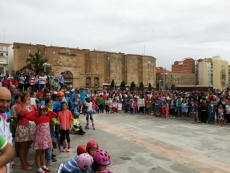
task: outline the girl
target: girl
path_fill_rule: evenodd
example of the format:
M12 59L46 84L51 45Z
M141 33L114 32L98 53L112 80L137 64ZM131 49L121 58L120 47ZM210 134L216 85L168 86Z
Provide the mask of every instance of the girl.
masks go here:
M191 101L190 110L190 118L192 119L191 123L195 123L195 119L196 111L195 113L196 108L194 103L195 102Z
M187 120L188 118L188 104L186 100L184 98L181 106L182 108L182 112L183 120Z
M133 103L133 108L134 112L133 110L134 114L138 114L138 105L137 98L134 98Z
M123 101L119 100L117 105L117 109L118 113L121 113L122 111L122 102Z
M155 104L156 116L160 116L160 108L161 102L158 97L157 100L156 99Z
M87 107L86 116L86 124L85 129L89 129L89 117L92 123L93 130L95 130L94 122L93 118L93 114L92 103L90 99L88 97L86 100L85 106Z
M63 145L63 149L62 152L66 152L65 151L69 152L71 151L70 142L70 138L69 134L70 130L70 127L73 121L73 117L71 111L67 109L67 105L66 102L61 102L61 106L62 110L58 113L58 123L59 121L61 128L60 126L60 131L61 135L60 138L62 139L60 139ZM65 139L67 139L68 146L68 150L66 147L65 143Z
M91 140L87 143L86 147L86 151L92 156L94 155L95 151L97 151L99 149L99 145L97 141L93 140Z
M105 105L106 113L109 113L110 108L109 110L109 108L110 100L108 96L107 99L105 101Z
M219 125L222 126L223 126L224 122L224 110L222 105L219 105L218 108L218 115Z
M111 107L111 113L116 113L117 111L117 100L115 99L113 99L113 101L111 105L112 109Z
M149 117L151 113L151 111L152 103L150 98L147 98L146 101L146 105L145 103L146 107L146 113Z
M43 173L50 172L50 169L45 166L45 149L52 147L52 142L50 134L50 129L49 125L50 119L55 117L56 115L56 113L51 111L48 112L48 111L47 107L42 105L42 106L39 107L38 112L38 113L34 111L27 116L28 119L35 122L37 126L34 134L34 139L33 146L36 151L35 158L37 169L38 167L37 173Z
M166 101L164 100L162 100L161 105L161 116L162 118L166 118Z
M96 173L100 173L101 171L105 171L107 167L107 166L111 164L111 160L110 156L107 151L103 150L99 150L95 151L95 152L93 156L94 161L92 165L92 170Z

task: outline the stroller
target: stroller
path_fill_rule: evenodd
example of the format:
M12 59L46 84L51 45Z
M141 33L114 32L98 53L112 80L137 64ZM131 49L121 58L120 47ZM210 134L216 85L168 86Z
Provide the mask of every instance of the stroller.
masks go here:
M86 132L83 130L81 125L80 124L79 117L80 113L78 112L74 112L74 119L72 123L72 127L70 133L73 134L84 135Z

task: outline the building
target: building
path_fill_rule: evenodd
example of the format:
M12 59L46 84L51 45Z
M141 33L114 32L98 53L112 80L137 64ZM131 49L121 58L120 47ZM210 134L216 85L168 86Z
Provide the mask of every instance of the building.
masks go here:
M156 76L158 87L164 89L171 89L174 84L175 87L191 85L195 85L196 81L196 77L195 74L177 73L169 72L167 73L156 73Z
M48 46L37 44L13 43L14 54L14 58L13 69L16 71L21 69L25 65L26 61L30 53L34 54L38 52L40 54L44 57L48 59L48 63L52 65L52 70L56 77L62 72L64 72L65 82L71 87L81 87L81 86L93 89L101 88L105 86L110 86L113 79L118 87L123 80L129 87L132 81L137 85L141 82L143 82L144 86L148 86L150 82L152 87L156 87L156 60L153 56L140 55L126 54L122 53L99 51L95 50L91 51L88 49L68 48L64 47Z
M172 72L166 69L167 68L160 67L156 67L156 73L165 73Z
M202 59L199 59L198 62L198 84L201 85L207 85L205 86L213 85L213 62L212 58L206 58Z
M229 65L227 61L221 59L221 57L217 56L215 57L213 57L213 84L214 88L222 90L228 87L228 69Z
M6 73L5 72L6 70L11 71L13 68L12 63L13 65L13 45L8 43L0 43L0 74Z
M228 67L228 82L229 80L228 84L229 89L230 87L230 64Z
M188 58L183 59L183 61L175 61L173 65L172 66L172 72L175 73L184 73L191 74L195 74L195 60L191 58L188 57Z

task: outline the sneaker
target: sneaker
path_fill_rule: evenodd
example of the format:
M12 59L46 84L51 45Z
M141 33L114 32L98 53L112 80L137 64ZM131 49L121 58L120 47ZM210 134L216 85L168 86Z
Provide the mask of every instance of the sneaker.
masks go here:
M67 152L70 152L71 151L71 147L68 147Z
M51 172L51 170L50 169L46 167L47 168L42 168L44 172L45 171L47 173L47 172Z
M56 157L56 155L54 154L52 154L52 157Z
M47 166L51 166L52 165L52 161L50 160L48 160L46 164Z
M68 149L64 148L63 147L62 152L66 152L67 150Z
M54 158L52 158L52 162L56 162L57 160Z

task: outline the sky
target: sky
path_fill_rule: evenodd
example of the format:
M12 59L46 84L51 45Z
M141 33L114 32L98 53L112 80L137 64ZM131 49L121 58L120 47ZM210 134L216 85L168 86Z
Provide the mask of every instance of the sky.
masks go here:
M157 59L157 65L171 70L171 66L175 61L179 61L189 57L196 59L208 57L220 56L225 60L230 61L230 0L0 0L0 42L4 42L11 43L16 42L49 45L65 47L70 47L84 49L120 52L127 54L141 54L153 56Z

